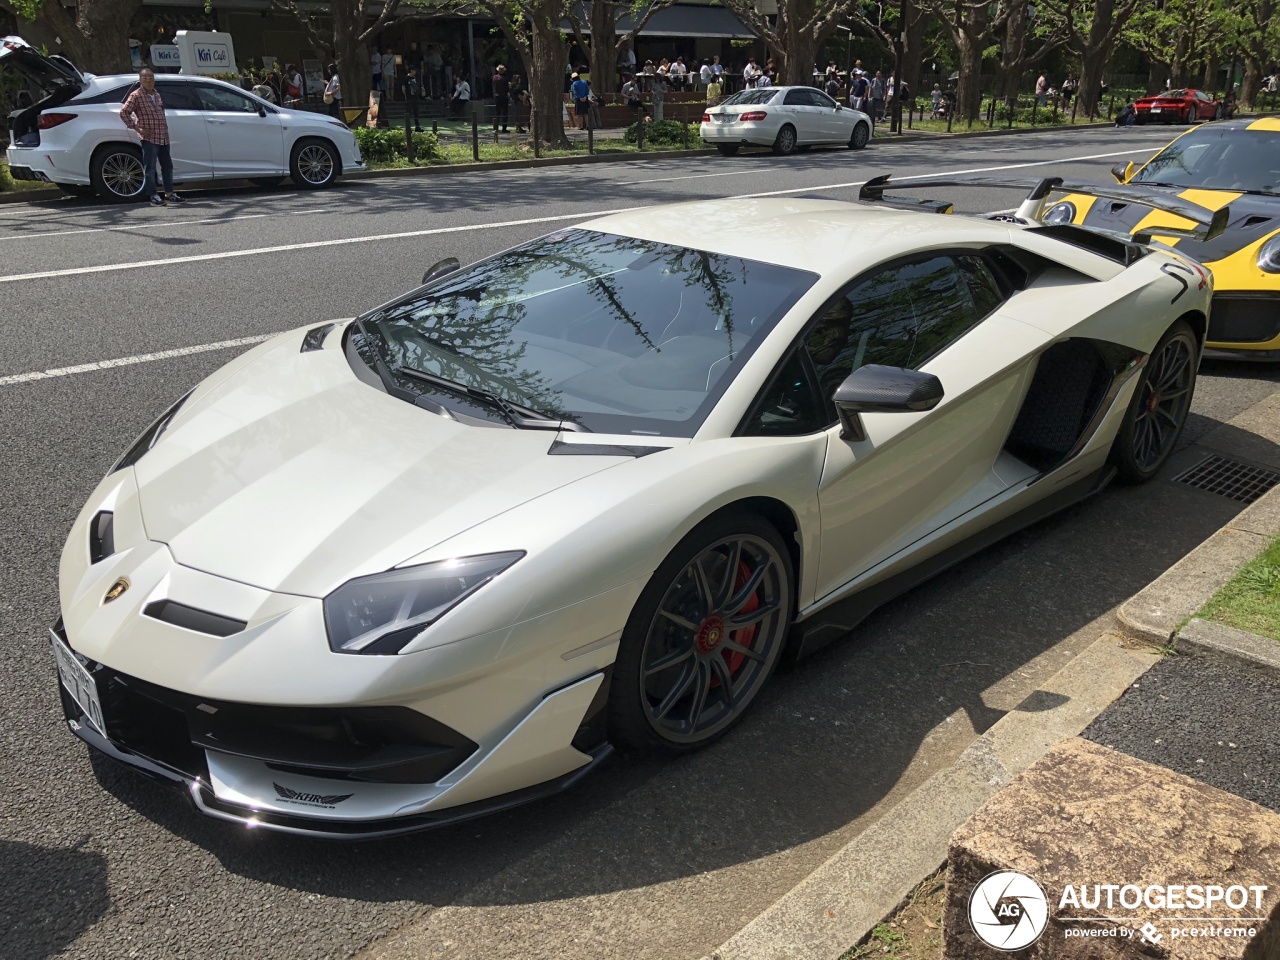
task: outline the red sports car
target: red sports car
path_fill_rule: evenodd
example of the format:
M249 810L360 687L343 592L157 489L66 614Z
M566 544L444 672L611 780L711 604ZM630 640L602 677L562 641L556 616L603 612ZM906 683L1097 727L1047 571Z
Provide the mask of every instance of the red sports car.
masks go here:
M1188 89L1177 89L1137 100L1135 104L1135 120L1137 124L1154 123L1182 123L1191 124L1201 121L1219 119L1222 115L1222 104L1220 100L1198 90Z

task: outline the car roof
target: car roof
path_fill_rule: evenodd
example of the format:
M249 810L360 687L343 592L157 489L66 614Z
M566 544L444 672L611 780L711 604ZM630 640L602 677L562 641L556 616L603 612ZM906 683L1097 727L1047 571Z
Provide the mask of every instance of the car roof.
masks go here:
M754 198L700 201L643 208L605 216L580 224L583 228L676 245L824 274L858 270L870 260L882 260L948 244L1002 243L1010 240L1010 224L965 216L950 216L866 203L798 198Z

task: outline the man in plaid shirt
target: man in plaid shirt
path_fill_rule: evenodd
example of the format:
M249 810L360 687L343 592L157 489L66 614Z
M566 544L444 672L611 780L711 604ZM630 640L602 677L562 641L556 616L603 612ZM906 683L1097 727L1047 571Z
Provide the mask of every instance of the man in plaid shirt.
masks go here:
M151 204L156 206L163 205L168 201L180 203L186 199L173 191L173 171L168 127L162 98L157 90L153 71L144 67L139 74L139 85L127 97L120 111L120 117L127 127L137 133L141 140L142 157L145 174L145 188ZM164 194L157 193L156 163L157 159L163 176Z

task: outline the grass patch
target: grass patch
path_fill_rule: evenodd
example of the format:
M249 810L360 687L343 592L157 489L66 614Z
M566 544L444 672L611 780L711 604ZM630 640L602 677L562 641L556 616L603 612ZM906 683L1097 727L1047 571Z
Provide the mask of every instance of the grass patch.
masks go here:
M1280 537L1276 537L1260 555L1240 568L1229 582L1220 589L1199 612L1198 616L1280 641Z
M929 877L916 887L897 911L875 926L864 941L846 951L839 960L942 960L942 916L946 901L946 879L944 871Z
M459 165L474 163L471 144L467 143L440 143L430 158L410 163L400 155L389 160L373 161L366 157L368 169L399 169L422 166ZM483 135L479 147L479 162L491 162L534 159L533 148L524 142L484 142ZM614 138L598 140L595 144L594 153L598 155L640 155L684 149L680 143L653 146L646 142L644 151L640 151L637 146ZM542 148L540 158L575 157L588 156L586 142L575 142L568 148ZM689 149L706 149L707 145L695 137L690 140Z

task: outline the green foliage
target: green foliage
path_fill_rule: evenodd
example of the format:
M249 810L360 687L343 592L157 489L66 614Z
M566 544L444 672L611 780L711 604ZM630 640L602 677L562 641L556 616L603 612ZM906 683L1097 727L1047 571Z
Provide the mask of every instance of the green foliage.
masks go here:
M1197 615L1241 629L1280 640L1280 538L1276 538L1261 554L1238 570L1234 577L1218 591Z
M1052 102L1042 106L1018 106L1013 111L1013 119L1016 124L1031 124L1033 120L1033 112L1035 125L1045 125L1064 124L1068 122L1070 117L1069 109L1064 111L1060 105L1055 119ZM996 108L995 118L997 125L1008 124L1010 117L1010 108L1006 102L998 102Z
M681 121L664 119L665 120L645 122L644 139L645 144L662 145L680 145L686 142ZM695 146L698 142L700 124L690 124L687 133L688 143ZM637 143L638 122L630 125L624 135L626 143Z
M1171 69L1176 85L1191 83L1193 72L1207 61L1229 54L1228 47L1233 46L1246 28L1246 19L1226 0L1166 0L1161 4L1142 5L1129 22L1123 35L1126 42L1152 60Z
M371 128L362 127L354 129L354 133L364 159L370 163L390 163L407 158L407 146L405 132L402 128ZM439 141L434 133L423 131L413 133L413 141L416 160L425 160L439 155Z

